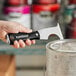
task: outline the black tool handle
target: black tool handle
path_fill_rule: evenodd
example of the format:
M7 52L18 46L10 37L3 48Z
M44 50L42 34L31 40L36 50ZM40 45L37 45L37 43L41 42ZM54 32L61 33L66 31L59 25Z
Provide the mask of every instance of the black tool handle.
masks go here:
M36 32L28 33L10 33L6 36L7 42L11 45L13 45L15 40L19 41L20 39L24 41L26 41L28 39L32 40L35 39L40 39L40 36L38 31L34 31Z

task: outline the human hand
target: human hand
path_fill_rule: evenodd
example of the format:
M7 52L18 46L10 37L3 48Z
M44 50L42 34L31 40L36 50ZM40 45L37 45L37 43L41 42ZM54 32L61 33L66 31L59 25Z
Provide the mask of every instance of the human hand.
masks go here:
M0 39L5 42L6 42L6 38L5 38L8 33L17 33L22 32L29 33L33 31L29 29L16 22L2 21L0 21ZM27 45L28 46L32 44L35 44L35 40L30 40L28 39L24 42L23 40L15 41L14 40L14 45L11 45L15 48L20 48L21 47L22 48L26 46Z

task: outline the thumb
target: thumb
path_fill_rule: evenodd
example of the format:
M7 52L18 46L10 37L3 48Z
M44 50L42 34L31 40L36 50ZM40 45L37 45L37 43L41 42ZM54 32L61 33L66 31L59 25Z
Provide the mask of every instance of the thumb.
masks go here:
M6 38L7 32L3 31L1 31L0 35L0 39L5 42L6 42Z

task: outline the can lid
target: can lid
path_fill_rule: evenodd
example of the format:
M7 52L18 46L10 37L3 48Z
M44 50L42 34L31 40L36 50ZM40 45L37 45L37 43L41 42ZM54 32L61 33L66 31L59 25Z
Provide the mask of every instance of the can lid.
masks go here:
M27 0L6 0L5 3L5 5L9 6L10 5L23 5L28 3Z
M57 3L57 0L33 0L33 4L46 4Z
M59 10L60 8L60 4L52 4L48 5L34 5L32 6L33 10L33 12L38 13L42 11L48 11L55 12Z
M66 39L64 40L59 40L53 41L47 44L46 47L46 48L48 52L52 51L57 52L63 52L61 53L65 52L64 53L68 52L66 53L71 53L75 52L76 54L76 39ZM49 52L49 54L50 54L50 53Z

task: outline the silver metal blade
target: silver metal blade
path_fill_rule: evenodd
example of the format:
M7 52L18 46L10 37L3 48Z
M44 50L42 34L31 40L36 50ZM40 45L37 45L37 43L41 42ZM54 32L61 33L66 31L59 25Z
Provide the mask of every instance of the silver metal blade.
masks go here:
M60 39L63 39L63 37L59 24L59 22L56 27L52 27L39 30L38 31L40 35L40 39L43 40L47 40L50 35L53 34L57 35Z

